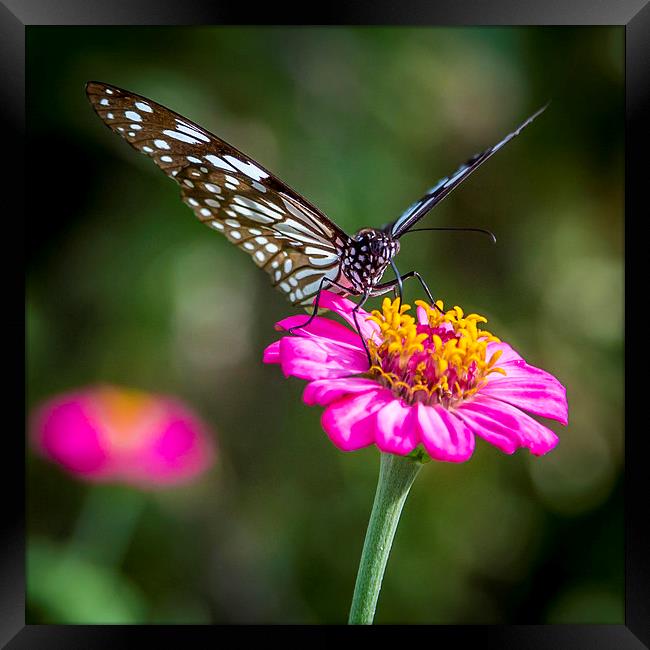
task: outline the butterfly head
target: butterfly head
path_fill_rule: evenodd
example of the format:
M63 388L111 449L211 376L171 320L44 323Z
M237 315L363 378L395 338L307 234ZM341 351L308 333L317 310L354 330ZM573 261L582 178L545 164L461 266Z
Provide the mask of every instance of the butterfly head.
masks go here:
M362 293L378 284L391 260L399 252L400 244L387 233L376 229L367 228L358 231L347 244L343 253L343 273L357 292Z

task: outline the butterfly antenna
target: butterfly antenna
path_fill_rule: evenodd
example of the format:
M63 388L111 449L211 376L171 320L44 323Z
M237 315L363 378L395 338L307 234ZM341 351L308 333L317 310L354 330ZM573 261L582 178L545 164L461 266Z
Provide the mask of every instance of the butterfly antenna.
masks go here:
M429 231L453 231L476 232L484 234L490 237L493 243L496 243L497 240L495 235L492 231L485 229L480 228L464 227L431 227L427 228L421 228L411 229L405 232L404 235L409 234L414 232Z

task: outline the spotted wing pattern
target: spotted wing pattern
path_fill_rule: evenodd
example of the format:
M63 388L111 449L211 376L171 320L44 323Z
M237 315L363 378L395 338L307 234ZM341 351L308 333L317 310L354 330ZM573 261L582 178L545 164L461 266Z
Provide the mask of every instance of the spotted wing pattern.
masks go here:
M295 305L310 305L324 278L335 280L340 276L340 253L349 237L314 206L253 160L224 141L182 116L148 99L105 83L89 82L86 88L90 102L101 120L137 150L151 158L159 168L180 185L183 199L203 223L222 233L233 243L250 255L254 262L269 274L273 283ZM340 292L339 287L326 285L331 291Z
M231 170L217 170L204 165L192 165L183 169L177 176L182 188L183 199L194 211L198 218L212 228L226 235L227 239L249 254L255 263L269 274L274 285L287 295L292 304L310 305L324 276L336 281L340 271L340 250L344 242L310 213L305 205L297 202L289 196L268 190L264 184Z
M396 221L389 225L385 230L397 239L411 228L484 162L515 137L539 115L548 107L544 106L528 118L516 129L495 145L475 155L458 168L453 174L440 180L420 199L411 205Z

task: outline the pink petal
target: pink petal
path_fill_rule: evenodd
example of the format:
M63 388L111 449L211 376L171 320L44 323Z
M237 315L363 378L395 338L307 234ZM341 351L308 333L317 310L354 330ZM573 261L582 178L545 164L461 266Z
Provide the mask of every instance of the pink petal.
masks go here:
M490 381L481 389L480 394L497 399L537 415L554 419L565 425L568 423L568 407L566 397L566 390L560 382L547 373L531 366L526 366L523 378L514 377L509 375L503 376L497 381Z
M320 301L320 307L330 309L340 316L356 330L356 328L352 314L352 310L356 307L356 304L350 300L328 291L322 291ZM357 313L357 318L360 331L363 336L366 340L374 337L379 332L379 328L375 322L366 320L370 314L361 308Z
M130 478L139 484L153 486L180 483L193 478L204 471L212 464L214 457L214 445L199 421L181 407L170 401L166 424L155 439L132 458L130 465L125 462L124 478Z
M347 377L335 379L325 379L313 381L306 386L303 395L303 401L309 405L316 405L325 406L336 400L341 398L346 395L353 393L365 392L369 390L375 390L379 387L377 382L373 380L360 377Z
M453 411L457 416L464 420L474 433L480 436L506 453L510 454L520 447L527 447L534 455L541 455L551 450L557 444L558 439L555 433L518 409L504 402L482 395L478 395L471 401L466 402Z
M312 321L306 329L301 327L293 331L293 334L305 337L314 337L330 339L339 343L351 346L356 349L364 349L362 341L357 332L352 330L340 323L333 320L317 316ZM287 330L298 325L304 324L308 319L309 315L299 315L286 318L275 324L277 329Z
M351 349L340 345L326 339L309 339L301 337L283 337L280 341L280 362L285 376L294 376L304 379L311 380L343 377L368 371L368 361L364 351Z
M418 403L416 407L416 423L419 435L428 453L433 459L452 462L463 462L470 458L474 450L475 442L474 436L468 427L457 417L452 413L439 406L428 406Z
M271 343L264 351L263 356L263 363L280 363L280 340Z
M517 361L524 361L523 357L516 352L509 344L502 342L499 343L494 342L488 343L486 353L486 359L489 360L494 353L499 350L503 353L500 356L496 365L501 366L504 364Z
M323 413L321 419L322 427L336 446L345 451L351 451L374 444L375 440L376 420L374 416L375 412L392 399L391 392L384 389L377 390L348 396L329 405Z
M565 387L551 374L527 363L506 343L488 344L487 356L488 360L495 350L500 349L504 352L496 363L497 367L501 367L507 374L493 373L488 376L488 383L481 390L481 394L496 398L528 411L534 414L555 419L566 425L568 421L568 409Z
M376 425L375 440L377 445L382 451L396 454L405 455L411 452L419 442L415 426L415 412L413 407L405 405L398 398L393 398L384 405L376 414Z
M554 376L540 368L526 363L523 359L511 361L502 364L501 360L497 361L496 366L502 368L506 373L505 375L498 373L493 373L488 376L489 383L492 383L513 380L511 379L524 380L543 381L549 384L556 384L563 388L561 383Z
M66 395L52 400L39 409L33 419L33 439L40 453L59 464L72 473L89 478L108 476L113 471L109 451L102 442L100 435L101 423L96 422L88 413L88 394L81 392Z

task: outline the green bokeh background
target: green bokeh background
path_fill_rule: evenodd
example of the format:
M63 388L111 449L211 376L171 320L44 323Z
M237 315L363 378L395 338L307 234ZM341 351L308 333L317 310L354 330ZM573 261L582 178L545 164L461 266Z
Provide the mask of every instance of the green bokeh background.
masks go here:
M262 350L277 337L272 324L293 311L248 257L194 219L173 183L101 124L84 98L84 81L97 78L136 91L182 113L248 153L317 205L347 231L385 224L471 154L493 144L547 100L553 100L547 112L446 199L422 224L490 227L499 243L472 234L422 233L405 238L397 264L403 272L417 268L442 300L488 316L490 329L568 386L570 425L554 425L561 444L546 457L507 456L480 440L473 458L465 464L429 463L420 473L401 519L375 619L380 623L623 623L623 29L614 28L29 28L27 39L29 147L41 170L32 194L27 309L28 405L70 389L103 381L182 397L211 423L220 455L214 469L193 484L148 494L110 484L92 489L27 451L28 622L335 623L345 622L378 471L378 451L372 448L349 454L336 450L319 426L320 409L301 404L302 383L261 362ZM421 298L414 284L406 297Z

